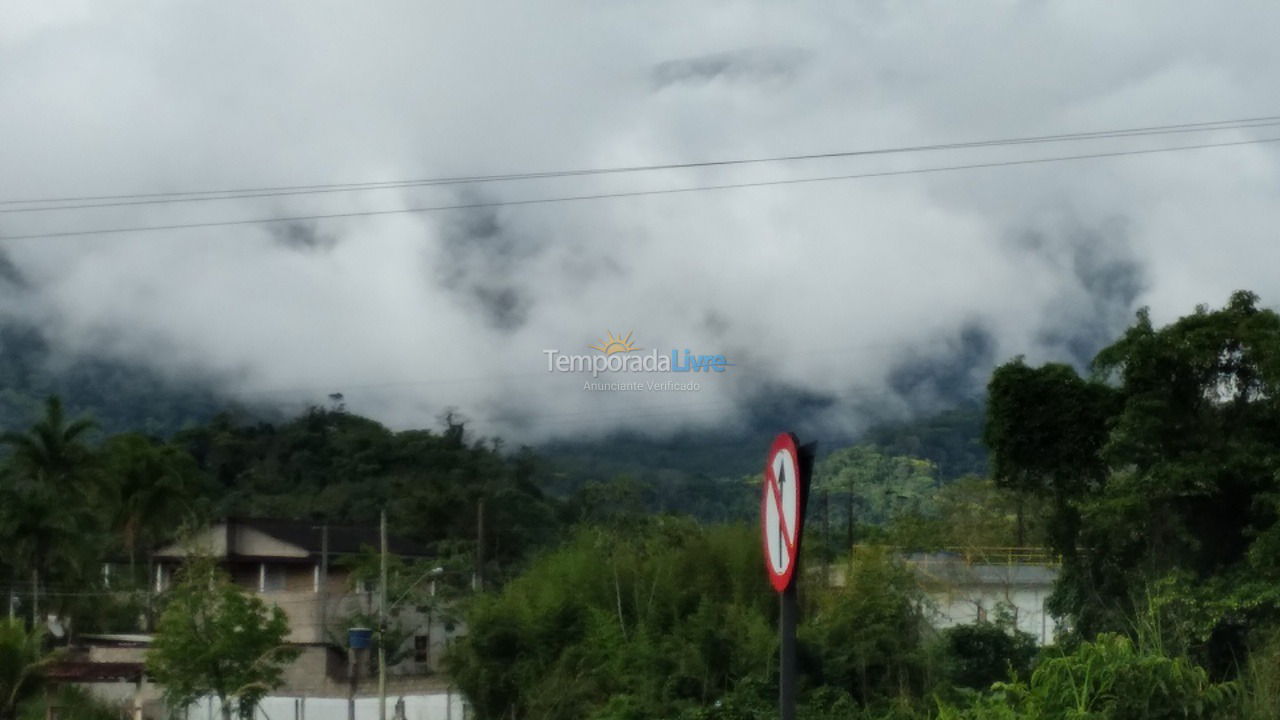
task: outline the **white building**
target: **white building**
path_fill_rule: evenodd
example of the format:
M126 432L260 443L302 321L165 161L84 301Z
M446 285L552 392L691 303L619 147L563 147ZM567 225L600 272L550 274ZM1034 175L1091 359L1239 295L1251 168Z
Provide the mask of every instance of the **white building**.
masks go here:
M1018 629L1035 637L1038 645L1053 643L1059 624L1044 608L1058 575L1060 559L1044 550L1033 548L957 548L931 553L896 552L896 557L912 571L928 600L923 611L929 623L937 629L1000 619L1002 614L1009 616ZM843 585L845 568L832 567L831 583ZM858 545L854 550L854 563L861 551L873 548Z
M1001 611L1010 614L1017 629L1032 634L1040 645L1051 644L1059 627L1056 621L1044 608L1059 573L1055 560L1042 553L1032 557L1024 553L968 550L948 552L907 554L902 559L914 572L930 601L926 614L932 625L938 629L996 619Z

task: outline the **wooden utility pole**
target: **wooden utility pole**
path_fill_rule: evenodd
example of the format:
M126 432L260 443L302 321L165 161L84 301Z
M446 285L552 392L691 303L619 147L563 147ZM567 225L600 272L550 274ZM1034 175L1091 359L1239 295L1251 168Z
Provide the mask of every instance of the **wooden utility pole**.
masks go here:
M387 618L387 562L388 552L386 511L383 510L380 517L380 537L381 549L379 603L378 663L379 667L378 685L379 689L379 720L386 720L386 640Z

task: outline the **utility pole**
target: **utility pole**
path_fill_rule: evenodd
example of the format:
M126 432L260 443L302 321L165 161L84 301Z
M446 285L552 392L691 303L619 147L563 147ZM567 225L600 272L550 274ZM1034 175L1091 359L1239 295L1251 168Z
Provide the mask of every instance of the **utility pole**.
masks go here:
M149 551L147 557L147 564L145 575L142 579L142 587L145 588L145 627L147 632L153 632L155 623L155 597L156 591L153 580L155 559ZM133 580L137 580L136 576Z
M348 649L348 669L349 677L348 700L348 707L347 720L355 720L355 702L358 684L359 664L359 657L357 649L349 646ZM348 634L348 644L351 645L350 634Z
M329 530L327 524L321 526L321 556L319 586L321 615L320 622L321 626L319 642L328 642L329 582Z
M831 583L831 563L833 554L831 544L829 506L829 491L824 488L822 492L822 508L823 531L823 581L825 587L830 587Z
M386 720L386 637L387 615L387 560L388 554L386 509L381 512L380 520L381 564L380 570L378 658L379 672L378 680L379 694L379 720Z
M854 492L852 486L852 481L850 481L850 486L847 493L846 537L845 545L847 550L852 552L854 537Z
M484 580L484 498L479 498L477 505L477 542L474 590L478 592L483 590Z

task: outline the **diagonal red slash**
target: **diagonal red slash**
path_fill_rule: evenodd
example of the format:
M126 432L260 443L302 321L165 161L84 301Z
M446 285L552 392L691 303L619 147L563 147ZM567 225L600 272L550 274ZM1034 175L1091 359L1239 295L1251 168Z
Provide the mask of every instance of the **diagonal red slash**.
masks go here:
M779 520L781 534L789 556L788 566L795 556L795 543L789 528L783 507L783 502L772 465L767 467L766 482L770 490L770 496L775 504Z

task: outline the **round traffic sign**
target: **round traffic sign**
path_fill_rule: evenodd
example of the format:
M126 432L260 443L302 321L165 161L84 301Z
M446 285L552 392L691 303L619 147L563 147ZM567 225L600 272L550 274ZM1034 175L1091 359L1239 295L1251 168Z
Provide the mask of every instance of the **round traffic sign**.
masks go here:
M779 592L785 591L790 584L796 566L802 508L802 482L798 449L793 434L783 433L776 437L769 452L764 475L761 503L761 517L765 564L773 587Z

